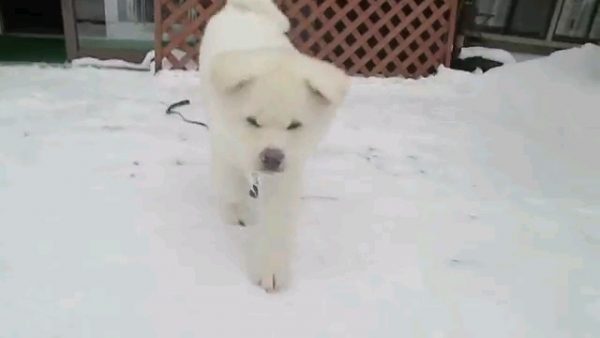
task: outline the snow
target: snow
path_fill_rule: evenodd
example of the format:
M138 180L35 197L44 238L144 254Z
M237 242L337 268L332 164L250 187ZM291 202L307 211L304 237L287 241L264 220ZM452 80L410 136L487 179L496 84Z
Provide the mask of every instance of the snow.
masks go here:
M120 59L108 59L104 60L88 57L77 58L73 60L71 65L74 67L92 67L99 68L118 69L141 70L155 72L155 50L147 52L143 60L139 63L128 62ZM170 52L176 59L180 60L184 57L186 53L179 49L174 49ZM173 67L171 63L166 57L162 61L162 69L169 69ZM192 59L186 63L184 68L190 70L197 68L196 64Z
M280 294L267 294L247 280L240 267L239 247L248 229L220 224L208 192L208 139L204 129L163 114L168 104L188 97L193 105L179 109L189 118L206 119L197 98L197 73L168 71L160 74L109 69L30 66L0 66L0 338L74 337L463 337L592 338L600 334L600 158L597 154L600 146L600 47L588 45L539 59L509 65L478 75L441 68L437 76L419 80L357 79L331 133L310 163L292 287Z
M522 62L537 59L543 57L544 57L544 55L538 54L525 53L517 52L511 52L511 54L514 58L516 62Z
M481 57L506 64L515 63L516 59L510 52L500 49L477 46L471 47L463 47L460 52L459 58L464 59L470 57Z
M150 50L145 56L143 60L139 63L133 63L118 59L112 59L102 60L90 57L75 58L72 62L72 66L77 67L86 67L109 68L127 69L136 70L150 70L154 63L155 52Z

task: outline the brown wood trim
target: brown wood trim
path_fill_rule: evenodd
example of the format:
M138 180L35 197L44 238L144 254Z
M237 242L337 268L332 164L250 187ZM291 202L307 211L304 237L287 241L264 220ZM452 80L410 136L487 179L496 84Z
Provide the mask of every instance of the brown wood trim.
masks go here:
M72 2L75 0L61 0L61 8L63 20L64 34L68 61L73 60L77 56L77 52L79 48L79 45L77 37L77 29L75 20L76 16L74 3Z
M452 60L453 51L455 47L454 42L456 31L456 22L458 13L458 0L449 0L451 9L450 11L450 15L449 30L446 44L447 48L446 54L444 60L444 66L449 67Z
M161 25L162 19L162 1L158 0L154 0L154 18L155 30L154 34L155 36L155 72L159 72L162 67L163 51L163 40L162 36L163 30Z

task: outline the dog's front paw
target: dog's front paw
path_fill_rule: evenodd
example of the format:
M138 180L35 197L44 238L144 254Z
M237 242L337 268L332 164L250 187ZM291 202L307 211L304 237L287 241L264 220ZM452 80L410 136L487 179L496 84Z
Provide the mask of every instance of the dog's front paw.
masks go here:
M285 278L283 273L267 272L262 275L257 281L257 285L267 292L269 293L278 291L284 289L287 285L287 278Z
M283 289L288 285L289 273L287 265L284 261L276 259L271 261L267 260L260 261L255 263L251 272L251 278L257 285L269 293L279 291Z

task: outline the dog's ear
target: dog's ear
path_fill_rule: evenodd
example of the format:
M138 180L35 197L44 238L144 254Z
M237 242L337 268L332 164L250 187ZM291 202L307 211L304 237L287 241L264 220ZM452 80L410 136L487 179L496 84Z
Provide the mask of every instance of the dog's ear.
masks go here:
M319 102L329 105L339 105L346 95L350 85L350 78L345 72L331 64L324 61L304 56L300 66L303 72L305 79L305 83L313 97Z
M275 51L247 51L242 50L238 51L230 51L218 54L215 56L210 69L210 80L217 90L223 93L233 94L242 90L252 84L255 79L266 72L273 66L275 59L281 52Z

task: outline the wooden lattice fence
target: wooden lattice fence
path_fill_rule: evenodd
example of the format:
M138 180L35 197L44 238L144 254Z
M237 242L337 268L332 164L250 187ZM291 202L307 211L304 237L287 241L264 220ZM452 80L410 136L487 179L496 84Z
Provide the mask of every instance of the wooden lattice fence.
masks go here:
M353 75L374 76L399 76L414 77L430 75L440 64L449 65L452 49L456 16L457 0L274 0L290 19L292 27L288 37L301 52L332 62ZM193 69L197 67L198 49L207 20L224 5L225 0L155 0L156 44L156 65L159 70L165 58L173 69Z

